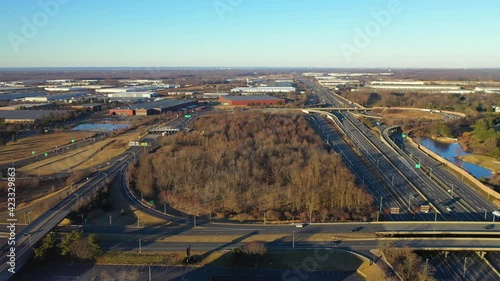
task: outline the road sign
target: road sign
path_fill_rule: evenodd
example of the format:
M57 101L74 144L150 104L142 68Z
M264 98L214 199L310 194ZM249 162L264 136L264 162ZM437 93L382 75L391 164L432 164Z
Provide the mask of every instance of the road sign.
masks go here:
M185 118L191 118L191 115L187 114L186 113Z
M425 213L428 213L430 210L430 206L428 205L421 205L420 210Z
M391 207L390 209L390 213L393 214L399 214L400 212L400 208L398 207Z
M421 167L421 165L422 164L418 163L414 166L418 169L422 168Z
M73 143L76 141L73 139L70 141Z
M32 155L36 154L36 152L34 151L32 151Z
M48 153L47 152L43 155L48 156Z
M407 136L407 135L403 133L402 136L404 138L408 137Z

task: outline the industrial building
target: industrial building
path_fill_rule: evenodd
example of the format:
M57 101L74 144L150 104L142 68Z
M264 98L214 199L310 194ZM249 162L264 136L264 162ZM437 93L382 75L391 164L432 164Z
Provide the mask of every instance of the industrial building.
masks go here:
M283 93L294 92L297 90L293 87L239 87L232 89L231 92L236 93L246 94L247 93Z
M214 98L218 98L222 96L226 96L230 94L228 93L203 93L202 96L202 98L207 99Z
M377 89L394 90L419 91L450 91L459 90L462 88L459 86L453 86L431 85L405 85L402 84L398 85L368 85L364 87Z
M167 100L165 99L152 102L142 103L136 104L129 107L124 107L113 109L109 111L110 115L123 115L127 116L140 115L150 115L163 114L169 112L178 111L184 108L198 104L198 102L194 100Z
M374 85L424 85L424 82L422 81L372 81L371 84Z
M87 104L80 104L71 106L71 108L75 109L84 110L89 110L94 112L99 111L101 111L103 105L106 105L102 103L89 103Z
M500 88L484 87L477 87L473 90L476 92L492 93L500 94Z
M110 98L151 98L156 96L156 93L154 92L150 92L142 91L140 92L120 92L110 93L106 95Z
M14 123L19 122L34 123L43 118L43 117L47 117L53 115L63 114L68 111L64 110L0 110L0 119L4 119L5 123Z
M269 96L263 96L259 95L257 96L223 96L219 97L219 101L220 101L222 105L241 106L274 105L281 105L285 104L285 100L283 99L273 97Z
M14 104L6 106L0 107L0 110L13 110L32 109L41 109L45 107L49 107L53 105L49 103L37 103L35 104Z

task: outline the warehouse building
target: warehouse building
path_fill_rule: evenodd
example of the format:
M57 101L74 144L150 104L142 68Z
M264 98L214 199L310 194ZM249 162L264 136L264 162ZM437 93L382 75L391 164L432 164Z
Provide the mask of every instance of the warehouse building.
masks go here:
M152 115L163 114L169 112L178 111L182 109L193 105L197 105L199 103L194 100L159 100L153 102L141 103L128 107L124 107L113 109L109 111L110 115L123 115L127 116L140 115Z
M282 93L295 92L296 89L293 87L239 87L232 89L231 92L236 93L246 94L249 93Z
M365 87L370 88L379 89L392 90L396 90L417 91L450 91L459 90L462 88L459 86L453 86L431 85L407 85L399 84L397 85L368 85Z
M65 110L0 110L0 119L3 119L5 123L14 123L18 122L31 123L35 123L41 119L45 117L55 116L61 114L68 112Z
M223 96L219 97L219 101L220 101L222 105L240 106L244 106L273 105L281 105L285 104L285 100L283 99L273 97L269 96L263 96L260 95L256 96Z
M142 92L121 92L111 93L107 94L108 98L128 98L126 99L133 98L151 98L156 96L156 93L154 92L140 91Z

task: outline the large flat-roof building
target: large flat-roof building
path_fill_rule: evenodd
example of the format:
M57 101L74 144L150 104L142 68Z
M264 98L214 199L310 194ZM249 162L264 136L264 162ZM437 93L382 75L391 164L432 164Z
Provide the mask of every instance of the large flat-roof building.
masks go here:
M295 92L296 89L293 87L239 87L232 89L231 92L236 93L246 94L249 93L253 94L258 93L282 93Z
M143 103L135 104L131 106L112 109L109 111L110 115L124 115L128 116L137 115L150 115L163 114L169 112L181 110L182 108L186 108L189 106L196 105L199 103L195 100L164 100L166 99L152 102Z
M110 93L106 95L110 98L151 98L156 96L156 93L154 92L150 92L142 91L140 92L124 92Z
M0 110L0 119L4 119L6 123L14 123L19 122L34 123L41 119L41 118L46 117L53 115L64 114L67 110Z
M219 101L224 105L239 106L248 106L269 105L281 105L285 104L285 100L283 99L273 97L269 96L263 96L259 95L257 96L223 96L219 97Z
M373 85L368 85L364 87L378 89L393 90L414 91L450 91L459 90L462 88L459 86L454 86L432 85L405 85L401 84L395 85L375 85L371 84Z

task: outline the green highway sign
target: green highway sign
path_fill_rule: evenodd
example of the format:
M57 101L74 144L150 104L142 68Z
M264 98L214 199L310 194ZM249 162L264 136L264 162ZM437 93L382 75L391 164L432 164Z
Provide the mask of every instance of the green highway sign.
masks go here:
M32 151L32 155L33 155L37 152L34 151Z
M73 139L70 141L73 143L76 141Z
M406 134L402 134L402 137L405 138L408 136Z
M185 115L185 118L191 118L191 115L187 115L189 114Z
M418 169L422 168L421 167L421 165L422 164L418 163L414 166Z
M43 155L48 156L48 153L47 152Z
M154 205L154 200L152 200L151 199L150 204Z

